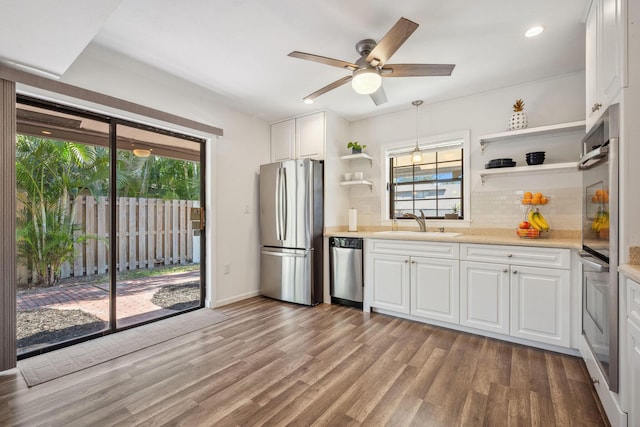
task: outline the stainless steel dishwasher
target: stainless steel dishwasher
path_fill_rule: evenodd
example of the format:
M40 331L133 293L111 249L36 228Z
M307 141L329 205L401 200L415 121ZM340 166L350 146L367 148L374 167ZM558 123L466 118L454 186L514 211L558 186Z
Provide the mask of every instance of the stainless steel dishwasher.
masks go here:
M331 302L339 304L362 308L363 304L363 239L359 238L336 237L332 237L329 242L330 248L330 284Z

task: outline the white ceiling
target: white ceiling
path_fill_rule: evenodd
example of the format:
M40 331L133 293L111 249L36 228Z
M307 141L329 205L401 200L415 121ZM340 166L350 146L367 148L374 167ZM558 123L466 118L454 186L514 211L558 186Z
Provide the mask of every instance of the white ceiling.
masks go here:
M460 0L438 1L414 0L332 0L312 1L290 0L113 0L109 1L65 0L0 0L0 60L11 60L63 75L85 44L96 43L178 76L219 94L228 105L271 122L321 109L332 110L350 121L411 107L411 100L422 99L430 103L577 71L584 69L584 13L586 0ZM288 57L289 52L296 50L353 62L358 58L354 43L365 38L380 39L402 15L421 25L391 59L389 63L455 63L456 67L451 77L413 77L384 79L383 84L389 101L377 108L367 95L357 95L348 84L319 97L313 105L304 105L301 98L349 73L338 68ZM543 25L546 32L534 39L523 38L524 30L533 25Z

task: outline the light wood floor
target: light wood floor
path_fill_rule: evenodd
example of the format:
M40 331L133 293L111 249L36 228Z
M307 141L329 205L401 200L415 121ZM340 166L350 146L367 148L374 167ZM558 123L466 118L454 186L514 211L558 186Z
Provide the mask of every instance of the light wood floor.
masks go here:
M153 425L215 426L238 425L327 425L456 426L558 425L607 426L583 362L577 358L421 324L373 313L369 315L347 307L324 305L311 308L282 303L258 297L221 308L233 318L225 322L121 358L29 389L17 369L0 373L0 425L106 426Z

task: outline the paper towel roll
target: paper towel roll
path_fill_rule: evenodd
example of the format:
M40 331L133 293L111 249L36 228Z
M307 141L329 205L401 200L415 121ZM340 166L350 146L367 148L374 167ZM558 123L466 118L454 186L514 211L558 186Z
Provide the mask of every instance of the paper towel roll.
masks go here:
M349 220L348 231L357 231L357 209L349 209Z

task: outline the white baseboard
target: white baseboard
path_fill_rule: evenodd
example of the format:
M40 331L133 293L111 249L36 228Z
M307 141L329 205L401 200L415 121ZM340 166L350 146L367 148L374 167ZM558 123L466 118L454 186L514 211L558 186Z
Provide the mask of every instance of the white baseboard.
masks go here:
M238 295L228 298L216 301L217 302L211 302L211 307L216 308L236 302L240 301L260 295L259 290L255 290L244 294Z

